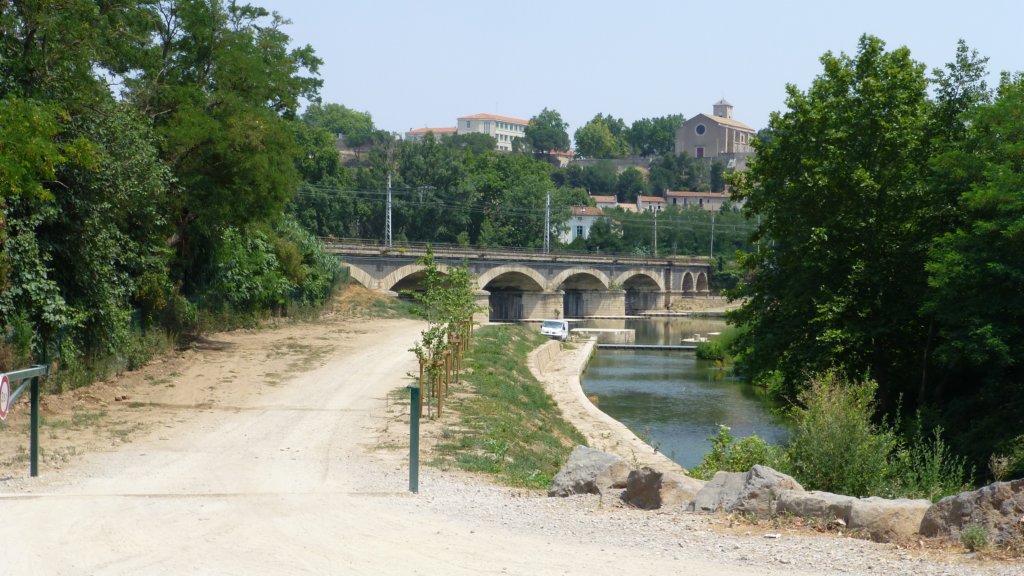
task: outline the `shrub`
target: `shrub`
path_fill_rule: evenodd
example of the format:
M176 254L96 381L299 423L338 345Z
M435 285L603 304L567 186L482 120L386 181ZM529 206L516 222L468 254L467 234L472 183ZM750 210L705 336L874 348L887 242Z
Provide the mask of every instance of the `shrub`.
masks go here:
M726 357L725 351L721 343L716 340L709 340L711 341L700 342L697 344L696 353L696 358L704 360L709 360L724 361Z
M712 478L717 471L739 472L748 470L757 463L779 469L784 468L782 453L780 449L767 443L762 439L755 435L743 438L738 441L730 434L730 427L720 424L717 436L708 439L712 442L712 448L704 457L700 465L690 471L691 476L706 480Z
M853 496L892 496L888 480L890 473L889 457L899 445L898 438L887 425L877 426L871 422L874 411L874 395L878 385L873 380L845 383L835 369L812 377L809 387L799 394L800 406L793 411L796 428L786 451L791 464L791 474L806 487Z
M877 386L875 381L845 382L834 369L812 377L809 387L798 396L802 405L793 412L796 428L786 449L789 472L806 488L857 496L926 498L935 501L967 488L966 480L974 473L967 470L965 459L954 457L942 438L942 428L935 428L930 438L922 438L919 415L908 443L885 421L874 424L875 410L874 396Z
M988 544L988 530L983 526L977 523L973 523L966 526L961 530L960 539L963 546L970 552L975 552L986 548Z
M963 491L968 487L964 479L973 476L973 469L968 471L965 459L954 457L942 438L942 427L936 427L929 439L922 438L918 427L914 434L911 444L898 449L894 456L891 477L899 496L911 498L925 498L934 502L946 496L956 494Z
M288 293L294 287L282 271L274 251L273 243L269 241L264 233L257 231L243 231L233 228L228 228L223 231L215 257L215 273L214 280L209 289L209 295L215 305L225 306L236 312L249 313L280 308L285 304Z

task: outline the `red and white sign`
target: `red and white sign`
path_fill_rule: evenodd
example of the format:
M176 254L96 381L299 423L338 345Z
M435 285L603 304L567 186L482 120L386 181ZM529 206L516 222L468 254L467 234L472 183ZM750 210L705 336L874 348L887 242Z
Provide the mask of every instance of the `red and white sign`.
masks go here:
M0 374L0 420L6 420L9 412L11 394L9 378L6 374Z

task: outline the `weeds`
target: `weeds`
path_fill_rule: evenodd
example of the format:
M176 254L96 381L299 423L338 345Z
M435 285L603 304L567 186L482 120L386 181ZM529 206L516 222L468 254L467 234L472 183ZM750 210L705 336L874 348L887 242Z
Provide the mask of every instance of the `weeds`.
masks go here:
M961 530L960 539L962 545L970 552L976 552L985 549L988 545L988 531L984 526L976 523L967 525Z

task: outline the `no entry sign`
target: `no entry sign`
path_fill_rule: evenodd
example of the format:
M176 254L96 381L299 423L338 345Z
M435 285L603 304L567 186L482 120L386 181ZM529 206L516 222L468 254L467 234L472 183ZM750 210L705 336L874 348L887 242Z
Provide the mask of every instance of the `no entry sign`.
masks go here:
M0 374L0 420L6 420L9 412L11 394L9 377L5 374Z

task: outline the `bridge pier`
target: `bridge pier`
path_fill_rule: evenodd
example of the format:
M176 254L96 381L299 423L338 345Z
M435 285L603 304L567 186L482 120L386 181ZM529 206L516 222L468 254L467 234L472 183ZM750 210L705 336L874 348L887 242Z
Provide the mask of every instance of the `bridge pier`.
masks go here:
M588 291L583 293L584 316L621 316L625 314L626 310L626 290L606 290L604 291Z
M669 301L671 303L671 296L669 292L656 291L650 290L631 290L626 293L624 306L626 314L636 314L653 310L660 310L667 309Z
M563 302L564 291L559 290L557 291L535 291L523 292L522 297L522 319L533 319L560 318L564 317Z

